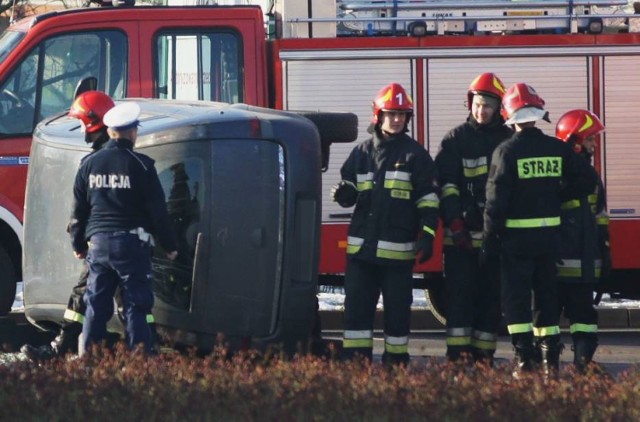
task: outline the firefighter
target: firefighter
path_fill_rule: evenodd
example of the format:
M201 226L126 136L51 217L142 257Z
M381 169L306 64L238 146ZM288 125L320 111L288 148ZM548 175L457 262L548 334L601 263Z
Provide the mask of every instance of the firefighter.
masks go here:
M569 322L573 342L574 362L577 369L582 372L592 359L598 344L597 330L598 314L593 305L593 293L600 278L606 278L611 267L605 193L602 181L598 178L598 184L594 192L587 196L577 196L569 190L563 199L562 212L560 260L558 266L559 311L564 313ZM577 154L590 163L595 149L596 139L605 129L599 118L593 113L587 110L578 109L567 112L557 121L556 136L571 146Z
M55 357L62 356L68 352L76 349L78 344L78 338L82 330L82 324L84 320L85 307L82 297L85 292L88 274L88 267L84 261L78 282L72 289L59 334L51 343L38 347L26 344L21 347L21 351L31 360L48 360ZM98 151L110 139L102 119L108 110L115 106L112 98L100 91L87 91L77 96L71 106L68 115L79 120L85 135L85 141L90 144L93 152Z
M558 308L556 269L561 213L561 191L564 185L578 196L586 195L595 189L597 176L590 164L574 153L569 146L554 137L548 136L535 126L539 119L548 119L543 100L532 87L524 83L518 83L508 89L503 98L502 104L507 118L506 124L515 126L515 134L496 148L493 155L487 184L484 229L483 253L489 257L500 253L502 278L502 298L507 326L515 349L516 364L513 377L518 377L522 371L531 371L541 363L545 376L550 377L558 370L561 349ZM533 315L532 310L532 289L533 293Z
M69 229L74 255L80 259L86 259L89 265L89 274L84 298L86 309L83 331L83 349L88 350L91 345L100 343L106 339L106 324L113 315L113 296L118 286L121 290L128 345L132 349L142 344L146 353L154 353L152 334L147 321L153 305L153 293L151 287L151 248L153 241L152 234L156 236L168 259L173 260L177 256L176 243L171 226L164 195L153 161L145 155L132 152L137 136L140 107L137 103L127 102L114 107L105 114L104 123L108 128L109 140L102 149L84 159L77 173L73 190L74 198Z
M472 81L467 92L468 105L470 113L465 122L452 129L443 139L435 161L437 166L439 183L441 187L440 209L444 227L444 271L445 277L447 326L446 343L448 360L454 361L471 356L476 361L483 361L492 364L497 342L497 332L500 321L500 298L499 263L497 259L480 262L479 256L482 239L486 183L491 156L496 146L512 135L512 130L506 126L500 112L501 102L505 89L500 79L493 73L482 73Z
M341 169L342 180L332 189L333 200L343 207L355 206L348 233L344 323L343 356L349 359L359 354L370 361L372 357L374 317L378 300L381 292L384 302L384 345L383 362L388 365L405 364L409 361L408 344L413 286L412 271L417 251L421 264L431 257L438 216L438 201L435 166L427 151L406 133L413 113L413 101L400 84L392 83L378 91L373 103L372 137L354 148Z

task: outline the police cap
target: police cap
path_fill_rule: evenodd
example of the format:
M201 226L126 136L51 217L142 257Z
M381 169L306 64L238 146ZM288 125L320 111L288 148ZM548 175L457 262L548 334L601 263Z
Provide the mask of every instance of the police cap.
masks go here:
M117 105L106 113L103 119L104 124L111 129L119 131L130 129L139 125L139 118L141 111L140 106L134 102L125 102Z

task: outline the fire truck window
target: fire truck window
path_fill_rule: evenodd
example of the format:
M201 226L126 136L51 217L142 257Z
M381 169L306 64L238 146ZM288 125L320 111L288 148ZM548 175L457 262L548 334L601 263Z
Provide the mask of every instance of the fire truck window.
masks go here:
M168 212L177 241L178 253L176 260L170 261L164 256L164 251L156 247L153 259L153 272L154 278L153 287L157 298L170 305L179 309L189 310L191 300L193 263L198 233L202 231L201 222L202 209L204 202L204 177L203 163L201 158L179 158L181 159L157 160L156 165L167 203Z
M17 67L0 88L0 134L18 134L31 133L39 120L49 116L65 112L71 104L76 86L81 79L90 76L98 77L98 90L106 91L115 98L123 98L126 86L126 39L123 33L112 31L99 31L90 33L78 33L49 38L36 47Z
M241 46L238 34L228 32L189 33L164 33L158 36L156 42L155 97L166 99L201 100L234 103L243 102L242 83L239 76L242 75Z

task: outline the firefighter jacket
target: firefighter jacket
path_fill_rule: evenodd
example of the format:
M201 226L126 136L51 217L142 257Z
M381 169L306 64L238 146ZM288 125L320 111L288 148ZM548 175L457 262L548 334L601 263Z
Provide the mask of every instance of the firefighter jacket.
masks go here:
M598 181L595 191L587 196L577 198L571 191L563 192L563 198L561 206L561 232L559 261L557 266L559 280L563 282L572 282L595 283L601 278L603 270L607 271L610 264L609 240L608 225L609 219L606 210L606 197L602 181L598 177Z
M440 204L441 216L445 227L444 240L444 245L452 245L451 233L448 228L450 223L455 219L461 219L465 222L465 226L472 236L472 243L474 247L479 248L482 242L483 220L485 201L485 192L487 177L493 151L502 142L512 136L513 132L509 127L504 125L504 119L496 112L496 117L490 124L480 125L470 114L466 122L452 129L443 139L438 153L435 160L437 167L439 186L441 187Z
M438 201L435 164L425 149L408 135L402 134L383 140L379 131L375 130L372 138L355 147L341 169L342 179L357 185L358 197L349 229L347 251L348 258L354 257L382 264L413 264L415 257L415 242L421 228L424 236L435 237L438 221Z
M597 181L597 174L588 162L573 152L571 147L556 138L545 135L537 127L530 127L518 132L511 138L498 146L494 152L486 189L485 228L485 236L498 236L503 244L503 249L508 249L515 254L527 256L547 253L558 254L557 245L561 219L561 192L565 189L577 197L585 196L594 191Z

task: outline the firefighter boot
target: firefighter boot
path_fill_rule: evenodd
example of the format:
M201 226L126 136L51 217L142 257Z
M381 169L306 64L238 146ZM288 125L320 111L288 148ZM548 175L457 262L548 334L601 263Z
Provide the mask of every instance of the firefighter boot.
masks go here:
M474 347L472 351L473 355L474 362L478 364L485 365L489 367L494 367L494 358L495 350L481 349Z
M534 371L538 367L539 361L537 358L536 348L534 345L532 332L525 333L513 334L512 341L515 351L515 366L512 375L514 379L520 379L523 373Z
M560 341L560 335L550 335L548 336L544 336L539 343L539 350L542 361L543 376L546 381L557 378L557 376L559 369L559 358L564 345Z
M597 333L591 333L577 332L572 335L573 339L574 364L578 372L584 373L588 365L592 360L598 345Z
M68 352L77 350L79 336L82 331L82 324L78 322L72 322L62 327L57 337L49 344L36 347L26 344L21 347L20 351L33 361L40 361L49 360L58 357L63 356Z
M472 355L472 351L471 346L467 345L461 346L448 345L447 347L446 356L449 362L456 363L470 363Z

